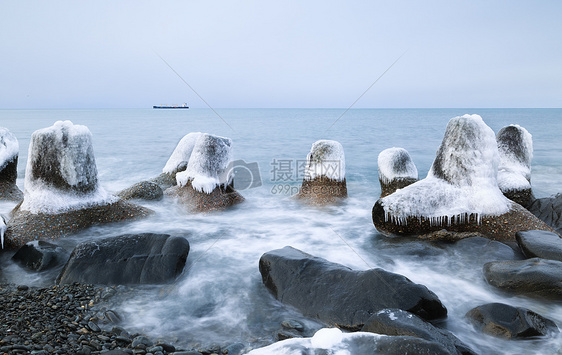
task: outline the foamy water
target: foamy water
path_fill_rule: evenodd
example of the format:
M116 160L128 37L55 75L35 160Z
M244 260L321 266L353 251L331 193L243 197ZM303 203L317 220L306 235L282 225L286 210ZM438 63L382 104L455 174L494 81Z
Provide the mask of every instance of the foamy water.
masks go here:
M371 220L371 209L380 194L377 166L378 152L391 147L402 147L409 151L422 179L426 175L450 118L467 113L480 115L495 132L509 124L520 124L533 135L534 155L532 166L532 183L535 194L540 198L562 191L562 145L558 137L562 124L562 110L492 110L470 109L426 110L350 110L329 129L345 110L218 110L227 125L210 110L141 110L82 110L0 111L1 124L17 135L20 145L18 185L22 188L29 139L33 131L67 118L76 124L86 125L92 133L100 183L108 192L117 192L137 182L158 176L179 140L189 132L204 132L232 138L234 159L259 164L262 186L241 191L247 201L223 213L188 214L172 201L144 203L157 213L143 221L94 228L59 242L70 250L77 242L127 233L150 232L186 236L192 248L184 272L173 285L141 287L135 296L120 303L116 309L125 315L126 328L175 341L182 346L241 343L258 346L274 342L273 336L283 320L292 318L304 320L309 329L318 329L322 325L277 302L263 286L258 268L259 257L265 252L289 245L314 255L358 269L378 267L405 275L415 282L423 284L438 295L449 311L449 316L443 326L480 353L535 354L558 353L562 336L522 341L505 341L477 333L463 317L467 311L483 303L500 302L528 308L552 319L562 328L562 304L503 293L485 283L482 274L482 250L465 251L452 245L440 247L403 239L389 240L376 232ZM306 160L311 144L321 138L339 141L344 147L349 198L342 205L320 208L303 206L289 196L300 187L298 164ZM25 272L2 256L2 274L7 282L23 282L33 286L52 282L53 273L37 274ZM15 204L2 202L0 212L6 215Z

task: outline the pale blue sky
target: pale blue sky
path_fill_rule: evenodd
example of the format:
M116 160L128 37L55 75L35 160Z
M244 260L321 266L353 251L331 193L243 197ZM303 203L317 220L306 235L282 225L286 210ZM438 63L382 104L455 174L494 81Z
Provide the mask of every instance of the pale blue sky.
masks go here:
M154 104L178 104L188 101L191 107L207 107L158 57L157 52L214 108L241 107L349 107L396 59L405 54L353 107L562 107L562 1L544 1L366 1L293 0L277 1L0 1L0 108L77 108L150 107Z

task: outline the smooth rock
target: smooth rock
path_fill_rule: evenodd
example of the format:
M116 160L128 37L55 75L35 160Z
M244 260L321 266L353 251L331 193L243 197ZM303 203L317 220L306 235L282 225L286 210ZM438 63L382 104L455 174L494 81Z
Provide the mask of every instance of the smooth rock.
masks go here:
M69 254L65 249L54 244L42 241L33 241L35 242L30 242L23 246L13 255L12 259L27 268L36 271L41 271L49 269L66 262L68 258Z
M560 234L562 234L562 194L559 193L554 196L545 198L536 199L528 206L528 210L537 217L556 230Z
M329 324L351 329L359 329L373 313L386 308L397 308L409 311L425 319L436 319L446 317L447 311L436 295L424 286L412 282L404 276L379 269L356 271L339 264L332 263L324 259L312 256L290 246L263 254L260 259L259 266L263 283L279 301L294 307L307 316L314 317Z
M484 275L488 283L496 287L519 294L526 294L530 296L539 296L561 300L562 296L562 262L559 261L535 258L517 261L498 261L485 264L483 268Z
M529 231L522 231L517 233L516 237L518 244L525 255L529 258L537 257L539 258L562 261L562 237L555 233L538 230L531 230Z
M510 339L515 338L526 338L540 336L544 336L554 332L560 332L554 322L528 309L519 307L514 307L500 303L491 303L476 307L467 312L466 316L477 329L487 334L498 337Z
M450 332L437 328L430 323L409 312L398 309L384 309L372 315L360 331L365 332L369 332L379 334L395 336L411 336L438 343L444 346L450 354L475 354L468 346L464 344Z
M185 238L159 234L144 233L136 235L127 235L80 243L73 251L68 261L58 278L57 282L61 284L67 284L75 282L90 284L159 284L171 282L181 273L185 265L189 250L189 243Z
M163 190L157 183L148 181L142 181L118 193L117 196L124 200L128 200L135 199L151 201L154 200L161 200L163 197Z

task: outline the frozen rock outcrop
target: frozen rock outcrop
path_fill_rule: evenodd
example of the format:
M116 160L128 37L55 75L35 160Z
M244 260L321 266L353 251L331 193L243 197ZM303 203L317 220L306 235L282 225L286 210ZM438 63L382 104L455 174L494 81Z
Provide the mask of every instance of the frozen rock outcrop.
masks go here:
M518 204L511 201L504 196L498 186L497 177L499 157L495 134L478 115L463 115L450 120L435 159L427 177L377 201L373 207L372 216L375 227L384 234L423 235L443 229L456 232L478 232L492 239L515 241L516 231L537 229L553 231L552 229Z
M5 239L8 248L19 247L30 241L59 238L94 224L112 222L143 217L150 213L148 209L121 201L108 193L99 185L93 149L91 133L86 126L76 125L69 121L58 121L53 126L35 131L32 135L29 150L25 181L24 199L12 212L13 216L8 223Z
M232 186L232 176L228 175L228 169L232 159L231 147L232 143L230 139L209 134L201 133L186 140L185 146L190 146L191 142L195 141L185 170L176 174L177 186L171 187L165 191L166 195L178 198L181 203L185 204L191 212L203 212L215 210L222 210L245 200ZM173 161L181 161L179 157Z
M501 129L496 136L500 160L498 170L498 185L503 194L508 198L526 207L532 202L533 196L531 186L531 162L533 154L532 136L526 129L518 125L509 125Z
M416 167L407 150L395 147L383 150L378 157L378 165L379 179L381 187L381 198L389 195L400 189L412 184L418 180L418 172Z
M0 126L0 200L6 200L21 201L23 198L23 192L16 186L17 174L17 167L19 152L19 144L17 138L6 128Z
M345 157L343 147L339 142L331 140L320 140L313 143L307 158L307 162L305 170L305 176L303 180L302 185L297 197L307 203L321 205L332 204L343 198L347 198L347 191L345 175Z

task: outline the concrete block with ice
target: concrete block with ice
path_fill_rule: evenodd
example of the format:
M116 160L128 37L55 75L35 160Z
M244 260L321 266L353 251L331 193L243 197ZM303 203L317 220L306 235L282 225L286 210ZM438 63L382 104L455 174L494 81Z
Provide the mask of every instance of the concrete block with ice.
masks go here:
M170 168L180 162L187 162L186 169L176 174L177 186L171 187L165 191L166 195L178 198L191 212L202 212L214 210L221 210L243 201L245 199L232 188L232 176L227 173L232 159L232 141L228 138L203 133L199 133L192 136L184 142L185 151L192 150L187 161L185 155L180 158L169 159Z
M415 235L423 235L444 229L455 232L478 232L492 239L515 241L515 232L522 230L538 229L553 231L545 223L539 220L518 204L507 199L499 189L497 179L499 163L499 154L495 134L478 115L466 115L452 118L448 123L443 139L427 177L377 201L373 208L372 215L375 227L384 234Z
M23 198L23 192L16 186L17 174L17 167L19 152L19 144L17 139L14 134L10 132L7 128L0 127L0 200L4 200L21 201Z
M345 157L343 147L339 142L331 140L319 140L312 144L311 150L307 156L307 160L303 182L297 197L307 203L319 205L333 204L337 202L341 199L347 197L347 191L345 175Z
M24 199L12 212L13 217L8 223L6 234L7 247L17 247L33 240L56 239L98 223L104 223L143 217L150 212L145 208L124 202L106 192L99 184L92 142L92 136L87 126L75 125L69 121L57 121L53 126L35 131L31 138L26 169Z
M525 207L529 206L533 199L531 184L531 162L533 155L533 144L531 134L524 128L518 125L509 125L501 129L496 136L499 154L500 157L498 171L498 185L503 194L510 199L520 204Z
M381 197L387 196L398 190L418 181L418 171L411 157L406 149L394 147L383 150L378 157L378 163L379 179L381 187Z

